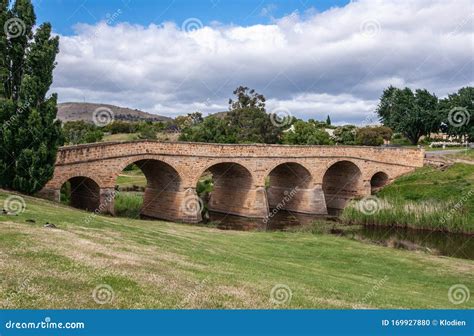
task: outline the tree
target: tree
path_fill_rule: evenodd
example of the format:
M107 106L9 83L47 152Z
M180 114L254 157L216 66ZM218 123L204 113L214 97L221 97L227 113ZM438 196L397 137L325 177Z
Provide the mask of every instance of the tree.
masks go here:
M287 144L300 145L327 145L332 143L328 133L323 129L317 127L314 123L310 122L306 122L299 120L294 123L291 129L286 131L283 136L283 143Z
M73 145L77 144L90 143L98 142L102 140L104 134L102 130L98 127L92 123L81 120L79 121L70 121L63 124L63 132L65 139L65 143Z
M235 100L229 98L229 112L215 116L210 116L203 119L201 114L197 112L184 117L179 117L175 119L181 130L180 140L187 141L209 142L216 143L279 143L282 132L277 116L266 113L265 108L265 97L246 87L241 86L233 91L236 96ZM291 123L292 119L286 120Z
M189 113L185 116L179 116L174 119L175 123L178 127L180 130L184 130L185 128L193 126L203 122L202 112L192 112L194 113Z
M249 89L248 87L240 86L232 92L236 96L236 100L229 99L229 110L237 110L245 108L256 109L265 112L265 103L266 99L262 94L258 94L254 89Z
M59 37L51 37L51 26L48 22L40 25L33 34L36 19L33 7L30 0L16 0L13 6L9 6L9 1L1 0L0 5L0 24L2 28L0 36L0 74L2 81L0 92L0 138L2 150L0 156L0 186L7 188L12 188L25 193L33 193L41 189L52 176L58 147L63 144L63 137L61 131L61 123L56 119L57 109L57 94L45 97L52 83L52 74L56 64L55 59L58 52Z
M228 133L234 135L236 143L278 143L282 132L282 128L277 126L279 123L273 123L270 115L266 113L266 112L256 108L238 108L240 109L233 110L229 112L225 119L228 129L229 127Z
M326 120L326 124L329 125L331 125L331 120L329 115L328 115Z
M441 123L441 117L438 106L438 98L424 89L417 89L414 94L410 88L399 89L391 86L385 89L381 97L376 111L384 125L389 127L398 132L402 133L409 139L412 144L417 144L420 137L438 131Z
M458 137L466 137L470 140L474 139L474 87L466 87L459 89L457 93L451 94L446 98L440 101L440 109L442 112L443 118L444 130L450 135Z

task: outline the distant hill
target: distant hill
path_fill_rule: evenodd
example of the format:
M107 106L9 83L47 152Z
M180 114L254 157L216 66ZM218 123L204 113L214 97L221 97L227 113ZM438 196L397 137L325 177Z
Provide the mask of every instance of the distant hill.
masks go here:
M99 108L105 108L109 109L113 112L115 120L130 121L141 121L145 120L156 121L168 121L173 119L171 118L153 114L136 109L125 108L107 104L72 102L65 103L58 103L58 109L57 118L63 121L74 121L79 120L92 121L93 112Z
M226 117L229 112L230 111L221 111L223 112L218 112L210 114L207 116L212 116L214 117L221 118L221 119Z

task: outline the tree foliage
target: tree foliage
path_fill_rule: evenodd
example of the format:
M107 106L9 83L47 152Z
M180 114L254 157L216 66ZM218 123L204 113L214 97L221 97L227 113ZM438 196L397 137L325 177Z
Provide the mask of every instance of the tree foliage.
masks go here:
M330 126L331 124L331 120L329 114L326 119L326 124Z
M104 134L101 128L97 127L95 124L81 120L79 121L70 121L63 124L63 132L65 139L65 144L73 145L78 144L91 143L98 142L102 140Z
M412 144L417 144L420 137L438 131L442 120L438 105L438 98L424 89L419 89L414 92L410 88L399 89L391 86L384 90L377 108L377 112L383 124L389 127L395 131L401 133L409 139Z
M469 138L472 142L474 139L474 87L465 87L460 89L459 89L457 93L450 94L447 98L440 100L440 108L443 118L443 128L446 133L453 136L459 137L463 136Z
M378 128L374 127L365 127L357 129L356 136L356 144L360 145L369 146L379 146L383 144L384 142L384 138L383 138L381 133Z
M337 144L348 145L354 145L355 143L356 131L356 126L352 125L345 125L343 126L337 127L334 131L334 139Z
M267 113L265 109L265 97L249 88L240 86L233 92L236 97L229 100L229 111L222 117L212 116L202 119L202 115L194 113L182 118L178 121L182 130L179 140L188 141L223 143L279 143L283 129L278 124L272 121L273 116Z
M52 176L58 147L63 144L63 139L60 122L56 120L57 106L57 94L45 97L53 80L52 75L59 42L58 37L51 37L51 25L47 23L42 24L33 32L36 21L34 10L30 0L17 0L11 7L9 1L1 0L0 5L0 26L2 30L0 34L0 75L2 82L0 86L0 138L2 150L0 156L0 185L7 188L11 188L28 193L33 193L41 189Z
M249 89L248 87L240 86L232 93L236 96L236 100L229 99L229 110L237 110L246 108L255 109L265 112L265 104L266 98L261 94L257 93L254 89Z
M329 135L323 128L317 127L314 123L298 120L293 124L292 128L284 133L283 138L283 143L287 144L298 145L328 145L332 143Z

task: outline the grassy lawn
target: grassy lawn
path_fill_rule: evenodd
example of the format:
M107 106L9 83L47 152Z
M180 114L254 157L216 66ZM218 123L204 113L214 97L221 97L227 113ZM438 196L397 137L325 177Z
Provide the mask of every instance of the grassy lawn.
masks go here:
M225 231L199 226L93 215L58 204L25 196L26 210L17 216L0 215L0 292L0 308L350 308L355 307L390 308L474 308L473 299L455 306L448 300L448 290L452 285L463 284L472 290L474 286L474 261L464 260L393 249L359 242L342 237L295 232L249 232ZM102 305L95 302L92 293L98 285L110 285L114 293L114 299ZM291 300L278 304L271 300L271 290L278 285L288 286L292 294ZM57 229L43 228L46 222L56 224ZM0 191L0 203L11 194Z
M126 141L137 140L138 138L138 133L118 133L116 134L105 135L102 141L104 142L121 141ZM161 141L178 141L179 139L179 133L159 132L156 135L156 140Z
M104 142L121 141L125 141L136 140L137 138L137 133L119 133L115 134L105 135L102 141Z
M118 177L116 182L119 187L122 188L130 188L134 186L142 187L144 188L145 187L147 183L145 175L143 174L141 170L132 170L130 171L123 171Z
M456 146L448 147L448 146L443 149L442 147L434 147L424 146L425 151L433 151L450 150L455 150L466 149L466 147L464 146Z

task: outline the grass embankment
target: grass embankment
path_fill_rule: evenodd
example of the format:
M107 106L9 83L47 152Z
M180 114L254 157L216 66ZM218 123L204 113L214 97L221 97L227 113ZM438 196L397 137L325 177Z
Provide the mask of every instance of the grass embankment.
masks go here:
M461 284L474 289L474 261L434 256L366 244L337 236L282 232L248 232L226 231L191 225L98 216L62 205L25 196L26 210L17 216L0 215L0 275L0 308L284 308L340 308L365 307L390 308L474 308L473 299L454 306L447 297L450 286ZM278 285L286 285L291 289L292 299L279 305L271 300L271 289ZM109 303L106 296L100 298L107 302L100 306L93 298L93 290L100 285L110 285L115 295ZM56 224L57 229L43 228L46 222ZM10 194L0 191L0 203Z
M467 149L469 150L465 150L458 152L450 154L447 154L446 157L453 159L457 159L469 161L474 161L474 149Z
M427 166L400 178L390 185L382 189L376 196L373 209L368 205L364 206L364 201L354 201L345 209L341 218L344 223L367 225L380 225L409 227L417 229L428 229L455 232L474 233L474 165L456 163L444 170L442 170ZM369 207L371 211L363 211L364 207Z

